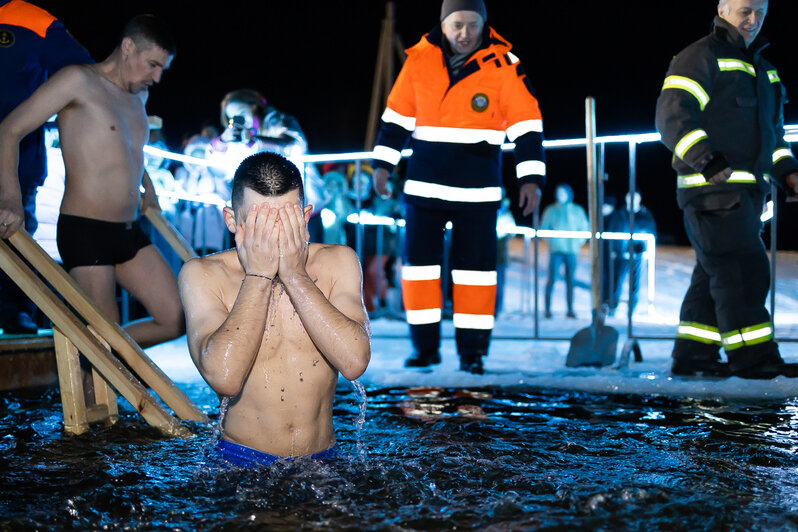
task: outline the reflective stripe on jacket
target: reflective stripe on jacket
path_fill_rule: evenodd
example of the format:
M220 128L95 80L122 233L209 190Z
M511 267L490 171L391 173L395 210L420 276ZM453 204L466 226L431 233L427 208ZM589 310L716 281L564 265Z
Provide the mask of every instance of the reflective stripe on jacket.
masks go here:
M798 170L798 163L784 140L783 119L784 88L776 70L761 54L768 44L761 35L747 48L737 29L717 16L712 33L687 47L673 59L657 102L656 123L664 144L674 153L673 166L678 175L677 184L679 205L683 206L696 196L743 187L758 187L765 193L769 192L768 173L781 183L788 174ZM709 185L708 179L727 166L734 172L729 182L719 185Z
M501 145L506 137L515 144L516 175L520 184L530 183L545 184L545 170L541 113L530 83L518 59L510 52L511 46L490 27L485 27L482 44L453 78L442 45L444 37L439 25L407 51L408 57L390 93L374 151L374 167L391 168L399 162L401 150L410 142L414 154L408 163L404 190L406 201L422 206L461 205L483 205L497 207L501 199Z

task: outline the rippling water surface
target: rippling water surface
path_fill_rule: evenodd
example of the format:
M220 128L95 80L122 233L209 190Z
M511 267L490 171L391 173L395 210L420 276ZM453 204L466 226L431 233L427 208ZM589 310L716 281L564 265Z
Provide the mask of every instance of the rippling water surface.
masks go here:
M610 396L524 389L369 389L365 421L359 431L360 395L352 387L339 386L334 413L339 444L345 456L329 464L297 459L257 471L217 470L203 464L202 449L213 443L213 426L190 425L199 436L190 440L163 439L120 400L121 421L111 428L97 428L79 437L63 435L58 391L0 393L0 529L115 529L434 530L466 527L499 530L555 529L634 530L706 529L773 530L798 529L798 402L742 402L614 395ZM203 385L192 384L183 388L206 412L218 410L217 398Z

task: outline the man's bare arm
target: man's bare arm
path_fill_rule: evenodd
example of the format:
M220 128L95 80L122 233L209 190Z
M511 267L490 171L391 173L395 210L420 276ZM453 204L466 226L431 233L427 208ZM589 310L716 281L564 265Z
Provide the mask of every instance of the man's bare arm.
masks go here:
M337 247L322 251L334 253L335 277L329 301L306 272L305 267L307 253L307 231L302 219L302 212L298 206L289 206L280 210L283 229L280 234L280 247L281 253L279 274L293 305L312 341L329 362L348 380L353 380L364 374L370 359L370 333L368 321L362 298L362 277L358 260L353 250L347 247Z
M220 268L213 272L214 265L206 259L196 259L185 264L180 273L178 283L187 322L187 338L191 356L202 376L216 393L226 396L235 396L239 394L247 378L259 351L265 329L273 278L276 274L278 259L277 243L276 210L254 206L244 225L238 225L236 240L239 259L246 274L233 307L229 313L221 297L218 286L227 273Z
M203 259L194 259L183 266L178 279L180 295L186 316L187 340L191 356L201 375L215 392L224 396L236 396L240 392L257 356L265 328L269 296L273 284L267 279L249 276L245 278L233 307L229 314L218 293L209 284L208 266L202 263Z
M26 100L19 105L0 123L0 238L6 238L19 229L24 221L18 172L19 158L19 143L28 134L43 124L52 116L74 102L84 91L87 74L83 66L70 66L64 68L42 85Z

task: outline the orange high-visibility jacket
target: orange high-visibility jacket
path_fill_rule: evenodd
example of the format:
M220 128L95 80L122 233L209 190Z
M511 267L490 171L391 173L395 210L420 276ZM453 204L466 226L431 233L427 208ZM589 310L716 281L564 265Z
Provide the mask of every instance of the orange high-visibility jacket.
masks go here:
M45 81L64 66L94 62L86 50L77 43L57 19L39 7L20 0L0 0L0 121L25 100ZM43 183L46 173L46 162L44 140L44 130L40 127L22 139L19 149L19 179L24 190L31 190Z
M451 75L442 45L444 38L438 25L407 51L408 57L388 98L374 152L374 166L391 169L399 162L401 150L410 142L413 154L408 163L404 188L405 201L415 205L432 207L497 206L501 199L501 145L506 138L515 143L516 175L520 185L530 183L545 184L545 169L541 113L530 82L518 58L510 52L511 45L486 25L482 45L461 68L456 77Z

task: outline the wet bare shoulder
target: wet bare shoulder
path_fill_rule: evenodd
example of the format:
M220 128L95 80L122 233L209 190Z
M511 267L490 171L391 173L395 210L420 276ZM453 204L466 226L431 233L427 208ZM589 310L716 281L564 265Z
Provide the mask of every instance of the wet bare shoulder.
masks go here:
M333 281L341 275L353 271L359 271L360 267L356 252L350 247L345 245L329 244L311 244L310 255L309 261L312 266L313 271L318 273L318 278Z
M179 276L179 282L181 286L184 284L190 284L212 290L220 287L227 282L231 275L236 275L235 267L238 263L237 258L233 250L226 251L192 259L186 262L181 269ZM235 264L230 260L235 259ZM233 256L230 256L231 251Z

